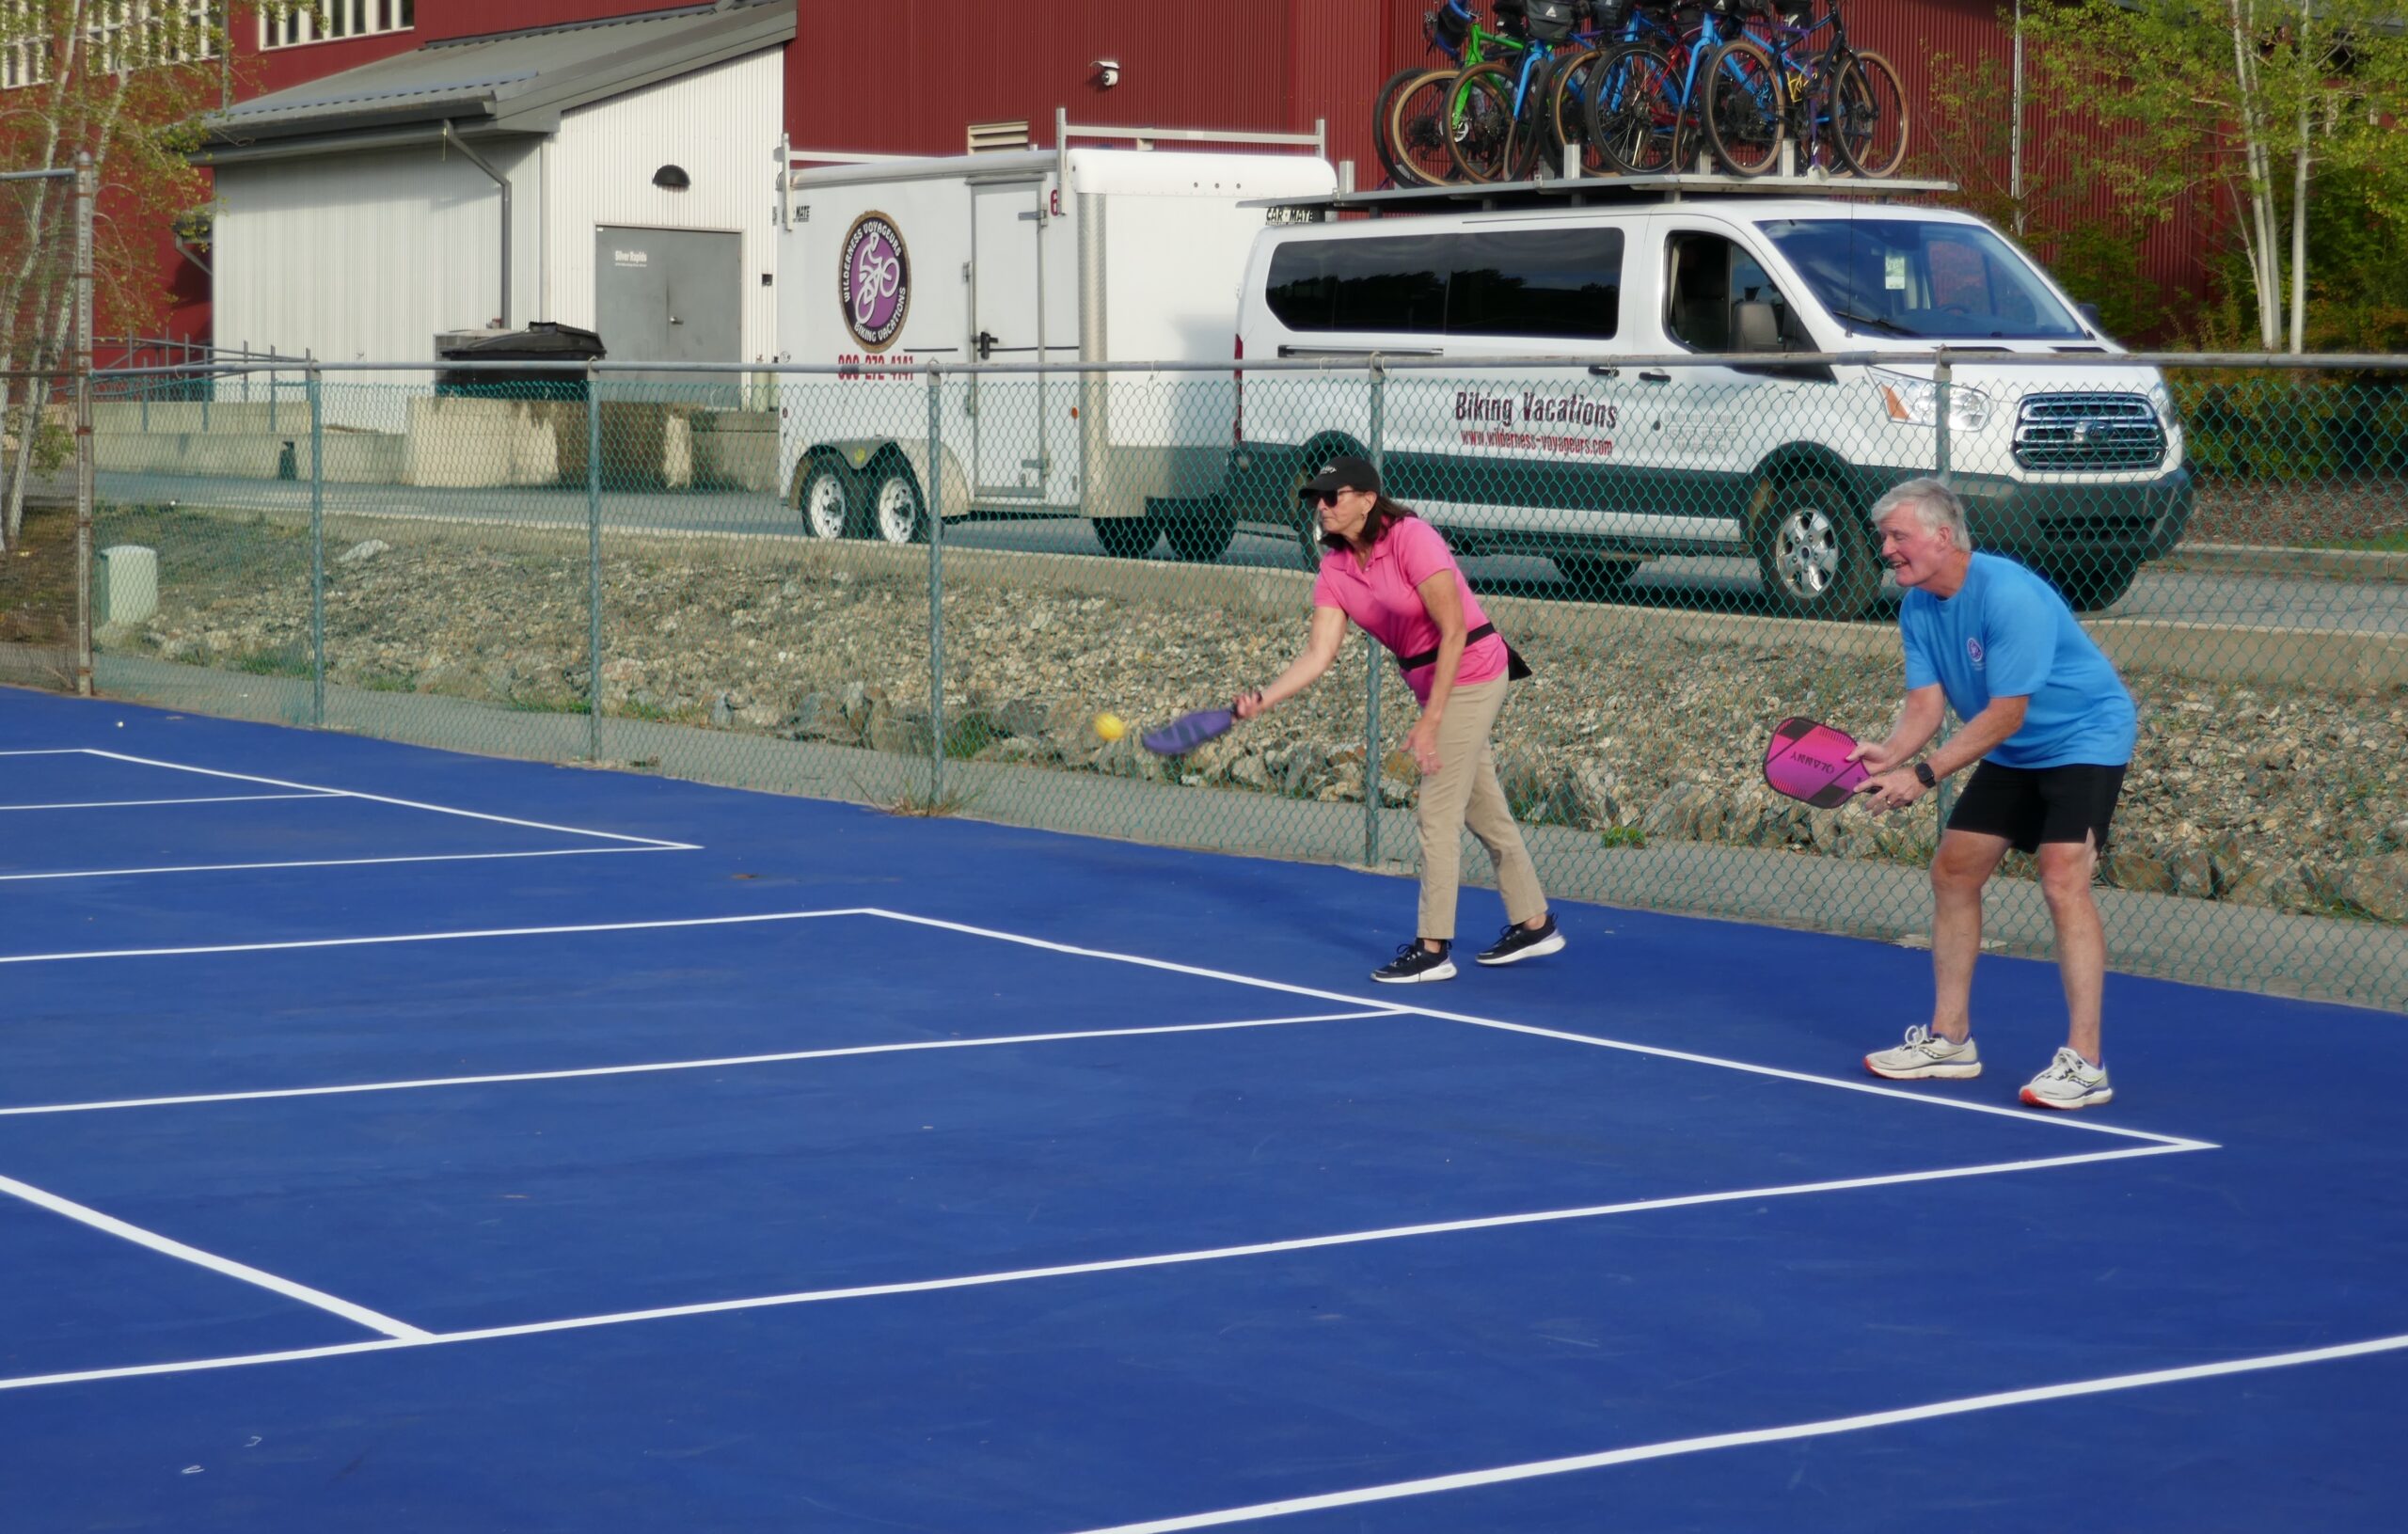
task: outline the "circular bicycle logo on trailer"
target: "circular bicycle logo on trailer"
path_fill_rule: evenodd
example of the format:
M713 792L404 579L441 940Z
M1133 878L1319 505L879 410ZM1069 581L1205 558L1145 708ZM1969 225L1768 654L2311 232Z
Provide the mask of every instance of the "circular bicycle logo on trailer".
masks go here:
M839 268L839 297L848 328L866 352L884 350L901 330L911 297L909 257L900 232L888 216L872 211L855 219L842 242Z

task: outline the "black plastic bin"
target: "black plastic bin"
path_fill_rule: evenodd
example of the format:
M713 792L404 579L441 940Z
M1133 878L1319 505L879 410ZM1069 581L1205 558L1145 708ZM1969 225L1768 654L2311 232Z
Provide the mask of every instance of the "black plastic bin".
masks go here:
M607 356L601 339L595 332L554 322L532 322L524 329L495 334L463 344L438 347L439 359L445 362L582 362ZM439 371L436 382L436 394L525 400L582 401L586 396L584 374L563 370L515 370L495 367Z

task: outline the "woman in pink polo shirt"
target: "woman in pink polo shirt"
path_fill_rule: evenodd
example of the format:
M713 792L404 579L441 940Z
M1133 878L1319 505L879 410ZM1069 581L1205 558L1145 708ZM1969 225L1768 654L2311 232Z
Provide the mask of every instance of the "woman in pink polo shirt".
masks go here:
M1490 853L1510 922L1497 942L1477 957L1482 965L1502 965L1560 951L1564 945L1496 773L1489 739L1513 677L1527 673L1481 610L1440 533L1383 494L1376 467L1359 457L1340 457L1305 485L1304 495L1317 505L1326 552L1313 592L1314 608L1307 649L1268 687L1241 694L1231 705L1240 719L1251 719L1312 684L1335 663L1350 618L1395 655L1422 710L1405 743L1423 776L1418 809L1422 862L1418 934L1371 977L1390 984L1451 979L1462 830L1467 825ZM1377 764L1370 764L1368 791L1376 792Z

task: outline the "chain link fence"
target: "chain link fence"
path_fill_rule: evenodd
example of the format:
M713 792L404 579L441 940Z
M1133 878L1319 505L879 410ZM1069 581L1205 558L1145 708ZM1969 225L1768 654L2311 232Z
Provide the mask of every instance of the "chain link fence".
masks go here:
M1863 517L1880 491L1914 474L1945 473L1972 505L1977 543L2042 570L2074 603L2141 703L2142 738L2100 881L2118 970L2408 1008L2408 370L2400 359L2015 356L1950 351L1922 357L1807 356L1444 362L1289 359L1228 369L714 370L671 384L594 368L485 381L325 365L248 399L227 378L201 401L119 378L97 411L96 683L113 696L495 754L582 763L1157 843L1413 872L1412 697L1360 637L1317 688L1185 758L1163 760L1091 729L1102 710L1146 726L1268 680L1304 642L1314 554L1296 486L1339 451L1380 462L1392 494L1446 530L1491 616L1534 666L1498 727L1499 766L1551 894L1918 941L1929 925L1925 873L1946 796L1897 817L1807 810L1765 789L1758 772L1770 723L1798 713L1878 736L1901 701L1896 605ZM2027 862L2011 859L1988 929L1998 948L2045 954L2050 925Z

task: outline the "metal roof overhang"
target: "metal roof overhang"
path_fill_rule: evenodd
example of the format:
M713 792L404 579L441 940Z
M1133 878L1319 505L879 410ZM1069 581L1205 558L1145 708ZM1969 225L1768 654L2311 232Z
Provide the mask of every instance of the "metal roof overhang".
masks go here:
M433 142L442 137L447 123L458 136L482 139L553 134L563 113L785 43L795 33L794 0L734 5L723 3L475 39L450 40L235 105L210 118L204 146L187 157L196 165L215 166L307 157Z

